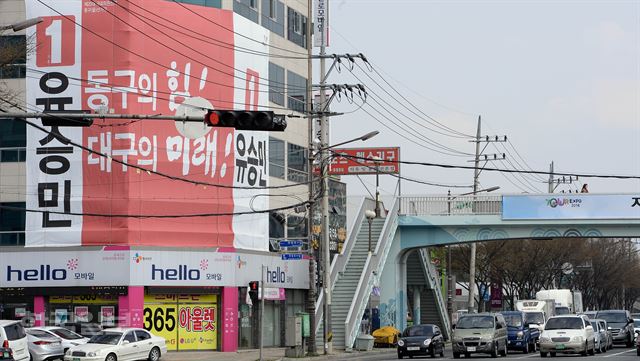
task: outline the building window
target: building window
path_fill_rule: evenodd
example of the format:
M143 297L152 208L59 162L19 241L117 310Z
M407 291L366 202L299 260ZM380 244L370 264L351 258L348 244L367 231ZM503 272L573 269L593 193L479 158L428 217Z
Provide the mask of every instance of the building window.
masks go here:
M287 82L288 108L292 110L300 112L305 112L306 98L307 79L293 72L289 71L287 73Z
M12 118L0 118L0 162L24 162L26 157L26 123Z
M288 8L287 16L288 18L288 25L287 27L288 39L298 45L306 49L307 47L306 31L307 21L307 17L292 9L293 8Z
M283 106L285 105L285 83L284 68L281 67L272 63L269 63L269 100L274 103Z
M284 9L284 5L281 1L275 0L262 0L262 6L261 25L279 36L284 37L285 19Z
M306 182L308 178L308 164L307 149L303 147L290 143L288 143L288 165L287 180L295 182Z
M307 229L307 218L303 216L295 215L287 215L287 238L305 238L308 236Z
M269 137L269 173L271 176L283 179L285 178L285 160L284 156L285 152L284 145L284 141L275 138Z
M233 0L233 8L234 12L258 24L259 19L257 7L257 0Z
M217 8L222 8L221 1L223 0L174 0L175 2L182 3L197 5L202 6Z
M26 214L24 210L19 210L3 208L0 208L0 246L6 246L25 245L25 239L24 234L25 228L25 216ZM26 202L6 202L1 204L4 206L20 208L26 208Z
M26 35L9 35L7 36L0 36L0 49L3 49L0 53L0 79L19 78L26 78Z

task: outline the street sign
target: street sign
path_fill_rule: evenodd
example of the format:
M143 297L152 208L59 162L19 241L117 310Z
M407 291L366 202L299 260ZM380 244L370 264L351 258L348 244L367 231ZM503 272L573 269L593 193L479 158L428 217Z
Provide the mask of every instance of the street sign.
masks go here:
M279 244L281 248L296 247L302 247L303 245L303 241L301 240L282 240L284 241L280 241Z
M303 258L303 254L299 253L286 253L281 255L281 259L284 260L302 260Z
M335 156L330 165L328 172L332 175L376 174L378 172L382 174L388 173L399 174L400 147L385 147L383 148L349 148L335 149L333 152ZM372 159L380 159L376 162Z

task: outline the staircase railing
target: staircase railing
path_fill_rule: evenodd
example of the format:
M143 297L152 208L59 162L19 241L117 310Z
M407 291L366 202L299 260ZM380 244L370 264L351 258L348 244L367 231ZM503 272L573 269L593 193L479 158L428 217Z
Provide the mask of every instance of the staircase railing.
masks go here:
M442 320L442 331L447 339L451 339L450 330L451 330L449 317L441 289L437 271L431 261L431 258L427 249L421 247L419 254L423 265L424 265L428 281L430 286L433 291L434 298L436 302L436 307L441 320Z
M381 272L384 265L397 230L398 224L398 208L401 201L395 197L393 205L388 213L374 252L369 254L366 261L350 308L345 321L345 349L351 349L355 341L364 312L375 282L379 281L379 272Z
M372 199L364 197L361 202L357 212L356 217L351 227L348 238L345 241L342 251L338 256L333 258L331 265L330 279L332 291L337 282L339 276L345 269L354 247L365 217L365 210L375 208L375 201ZM323 311L324 289L320 288L318 291L318 296L315 307L315 325L317 331L323 318Z

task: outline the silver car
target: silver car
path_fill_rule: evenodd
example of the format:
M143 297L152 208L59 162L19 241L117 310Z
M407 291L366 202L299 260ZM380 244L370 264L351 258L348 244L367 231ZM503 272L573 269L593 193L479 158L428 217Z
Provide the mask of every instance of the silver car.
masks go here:
M38 330L28 329L26 330L28 341L28 347L31 358L32 361L46 361L56 359L61 359L64 357L64 353L62 345L59 339L50 335L44 331Z
M36 330L46 332L50 336L57 338L61 341L62 346L64 352L71 347L87 343L89 339L78 334L72 331L62 327L56 326L43 326L39 327L33 327L28 330Z
M596 353L606 352L608 348L609 338L608 333L607 335L607 330L603 328L602 320L594 319L589 319L594 332Z

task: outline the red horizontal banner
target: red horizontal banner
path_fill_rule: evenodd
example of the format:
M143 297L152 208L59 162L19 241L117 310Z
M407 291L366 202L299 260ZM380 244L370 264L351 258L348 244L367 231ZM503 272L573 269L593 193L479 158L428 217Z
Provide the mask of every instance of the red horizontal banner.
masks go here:
M375 172L399 174L399 165L400 147L385 147L383 148L358 148L338 149L334 150L334 156L329 170L329 174L336 175L377 174Z

